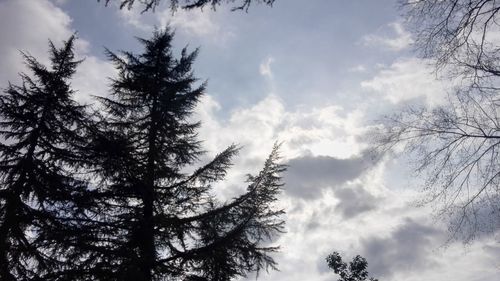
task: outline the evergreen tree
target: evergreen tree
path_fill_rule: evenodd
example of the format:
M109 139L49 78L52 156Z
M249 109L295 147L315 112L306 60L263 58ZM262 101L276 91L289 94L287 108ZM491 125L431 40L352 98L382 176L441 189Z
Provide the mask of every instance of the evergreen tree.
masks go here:
M215 198L212 189L213 184L223 179L238 149L233 144L207 164L190 173L185 172L203 155L196 133L199 123L190 121L191 112L206 88L203 84L195 88L196 79L191 68L198 51L188 53L184 48L179 59L174 58L171 45L173 34L169 29L156 31L152 39L139 39L145 49L144 53L138 55L127 52L119 54L107 52L119 71L118 79L113 80L111 96L100 98L105 109L101 132L94 137L94 149L95 169L100 179L100 197L107 210L97 223L102 229L93 244L100 254L94 261L91 280L226 280L268 267L275 268L275 261L267 254L278 248L260 245L282 230L281 210L275 210L273 204L281 187L279 174L284 171L284 167L277 163L279 157L276 146L258 176L249 176L249 185L246 193L226 203L220 202Z
M10 84L0 99L0 132L2 140L0 150L0 280L47 280L61 278L59 274L72 267L65 262L80 255L74 249L79 243L74 235L82 230L76 222L78 218L85 218L83 210L88 198L85 192L85 181L75 176L75 170L84 162L79 152L84 143L83 133L87 119L84 106L78 105L72 98L73 92L70 87L69 81L80 61L75 60L73 50L74 37L71 37L59 50L50 41L50 67L45 67L29 54L24 54L27 66L33 75L21 74L22 82L20 86Z

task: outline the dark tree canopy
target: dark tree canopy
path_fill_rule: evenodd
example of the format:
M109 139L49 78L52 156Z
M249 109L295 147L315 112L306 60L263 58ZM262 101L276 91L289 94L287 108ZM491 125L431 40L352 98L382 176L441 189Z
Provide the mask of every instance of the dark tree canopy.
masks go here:
M101 235L93 244L102 257L94 260L94 274L88 277L93 280L179 280L198 278L205 280L226 280L268 267L275 268L275 263L268 253L275 251L276 247L260 245L282 230L281 210L274 209L273 204L281 188L279 174L285 170L278 162L277 146L273 150L259 175L249 177L247 192L229 202L218 202L213 193L213 185L224 178L233 158L239 150L234 144L218 154L212 161L188 174L185 169L195 163L203 153L196 137L196 130L200 124L189 119L194 108L205 89L204 83L195 87L196 80L191 67L197 53L183 49L179 58L174 57L171 44L174 33L167 29L162 31L156 31L152 39L138 39L144 47L144 53L140 54L107 52L119 71L119 77L113 80L111 96L100 98L105 109L101 132L95 136L95 170L100 178L101 198L107 212L95 224L102 227Z
M112 82L110 96L100 98L102 112L89 114L90 109L73 101L70 80L80 62L73 57L73 36L59 49L50 43L51 64L48 68L29 55L24 56L32 75L22 74L22 86L10 85L0 97L0 180L0 281L27 280L120 280L141 281L164 280L197 280L226 281L265 269L276 269L276 264L270 254L279 248L270 245L272 238L283 230L282 210L276 208L275 203L282 186L280 174L286 169L279 163L278 144L274 147L259 174L248 177L246 193L225 202L216 199L214 189L225 176L239 148L233 144L198 169L191 168L204 154L196 132L201 123L192 121L192 112L206 86L194 77L192 66L197 54L183 49L177 59L172 52L173 33L167 29L155 32L151 39L138 39L145 49L143 54L107 52L120 73Z
M60 50L50 43L50 67L44 66L29 54L23 54L31 75L21 74L22 84L18 86L10 84L0 99L0 132L2 140L0 150L0 280L50 280L48 275L62 272L77 262L80 256L75 250L75 233L80 230L73 222L86 218L83 210L88 207L85 181L76 176L76 169L85 162L80 152L86 141L82 136L86 126L87 118L84 108L72 100L73 92L70 87L70 80L79 61L75 60L73 52L73 43L75 38L71 37ZM66 264L68 259L74 259L71 265Z
M337 281L363 281L367 280L372 281L379 281L373 278L368 278L367 263L366 259L358 255L348 264L343 261L339 253L333 251L326 259L329 268L333 270L335 274L339 275L340 277Z
M139 3L143 8L143 12L151 10L155 11L155 8L159 6L161 2L168 2L171 10L174 11L179 8L186 9L190 9L203 8L209 6L214 9L218 6L224 3L229 3L233 4L232 10L248 10L248 9L252 3L262 3L271 6L276 0L103 0L107 6L111 2L115 1L120 3L120 9L125 8L130 9L135 5L133 4ZM99 2L102 0L98 0Z

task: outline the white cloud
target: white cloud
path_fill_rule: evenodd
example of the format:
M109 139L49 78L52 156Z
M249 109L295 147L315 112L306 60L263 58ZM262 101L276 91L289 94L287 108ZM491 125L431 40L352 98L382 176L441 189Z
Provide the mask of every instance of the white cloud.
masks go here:
M274 141L284 141L282 152L285 159L295 159L288 163L296 165L288 171L295 174L285 176L290 182L285 182L285 190L300 183L302 190L285 191L278 202L286 211L286 232L274 243L281 245L281 252L275 255L280 271L260 274L259 281L297 281L301 280L324 281L336 279L334 273L326 268L325 256L333 251L341 251L347 260L358 254L365 255L372 266L369 270L382 275L377 277L389 281L405 279L410 280L453 280L453 263L447 261L453 260L460 264L472 263L475 258L482 263L474 263L473 273L463 273L466 278L454 280L468 280L472 275L483 276L493 275L496 269L488 266L495 258L479 254L464 256L460 250L462 245L451 245L446 249L439 248L446 237L443 229L426 218L430 212L430 208L417 208L411 204L417 194L416 190L399 188L392 190L387 187L393 186L391 168L385 158L367 168L369 157L363 153L365 146L356 136L361 136L368 128L362 121L363 112L346 112L342 107L327 105L315 108L288 110L278 96L269 95L258 103L233 110L227 118L221 119L217 117L222 108L211 96L205 96L196 110L197 118L203 120L200 136L206 149L215 153L235 141L244 146L241 156L235 159L235 166L230 170L227 187L217 187L222 196L229 198L244 191L243 175L248 172L255 172L260 168ZM419 252L412 253L407 246L411 239L413 229L418 231L414 233L417 240L425 242ZM376 247L392 247L383 260L376 260ZM250 276L247 280L254 280L254 276ZM301 162L303 166L297 166L297 162Z
M284 107L279 99L275 96L270 96L256 104L248 108L239 108L233 111L228 120L218 120L215 116L220 107L217 102L207 95L202 100L198 106L196 111L202 122L202 127L200 131L200 139L204 139L204 144L208 151L218 151L231 144L237 142L245 147L245 155L249 158L253 158L264 159L270 151L273 143L279 139L277 128L282 125L286 114Z
M153 13L142 13L141 5L137 5L129 9L123 9L115 8L119 16L123 21L123 23L141 31L150 32L156 27L162 28L166 26L170 26L174 28L176 32L179 32L191 37L199 37L211 40L215 42L220 43L234 36L230 28L221 26L218 20L220 17L216 12L210 9L205 10L197 9L188 10L178 9L173 14L168 5L165 5L163 9L158 9Z
M206 157L212 156L232 143L236 143L243 146L241 157L235 157L235 168L231 170L228 179L219 190L219 194L226 198L230 198L243 191L244 186L243 182L246 174L257 172L261 167L275 142L283 142L281 151L285 161L297 157L306 155L311 156L321 155L334 157L341 160L347 158L357 156L366 145L359 143L358 136L368 130L361 123L362 112L345 113L339 106L326 106L322 108L302 109L288 111L278 96L270 95L254 105L236 108L227 118L220 120L217 116L222 107L212 97L207 95L202 100L197 107L194 119L202 121L202 126L199 132L200 139L204 141L203 146L211 154Z
M342 159L348 158L359 153L366 145L359 143L358 137L367 131L369 127L364 127L362 123L363 115L362 111L345 112L341 107L329 105L320 108L298 109L288 112L280 98L274 95L269 95L256 104L246 108L241 107L234 110L226 120L218 120L215 116L220 107L216 101L209 96L205 96L196 111L197 117L201 119L203 123L200 134L200 138L205 140L208 151L220 150L224 146L236 141L246 147L246 156L264 158L275 141L284 142L283 151L287 157L295 157L308 154L317 155L327 155Z
M117 12L118 10L118 15L123 19L126 24L133 26L133 27L142 31L147 31L149 32L153 30L153 25L147 24L145 20L146 16L145 14L141 13L140 5L136 5L129 9L120 9L117 7L113 7Z
M274 58L270 56L269 55L259 66L259 71L261 75L269 78L273 78L273 73L271 68L271 64L274 62Z
M66 40L75 32L71 26L72 20L65 12L47 0L27 0L23 1L7 0L0 3L0 37L3 41L0 45L0 60L4 67L0 68L0 82L3 87L9 80L15 83L19 82L18 73L26 70L23 59L19 51L25 51L44 64L49 63L48 41L52 40L56 46L61 46L62 41ZM78 68L72 82L73 88L77 91L76 100L87 102L91 100L88 94L102 94L107 87L107 77L115 74L114 69L110 63L89 54L89 42L80 37L75 43L75 51L77 58L86 58Z
M382 30L374 34L370 34L363 37L362 40L363 44L367 46L379 46L391 49L392 50L399 51L405 49L410 46L413 42L412 36L409 32L405 30L402 24L398 22L393 22L384 27Z
M20 51L26 51L44 63L48 62L48 40L51 39L54 43L58 43L69 38L73 32L70 27L71 23L71 18L60 9L47 0L28 0L22 1L12 0L0 1L0 38L2 38L0 46L0 60L2 63L0 70L0 83L4 84L8 80L17 81L17 73L25 70Z
M170 9L166 8L156 14L156 20L162 26L170 25L178 31L183 33L189 36L198 37L210 38L218 42L222 42L235 35L227 28L223 28L217 20L217 15L214 10L206 9L207 10L195 9L189 10L179 9L173 15Z
M348 72L358 73L362 73L367 71L367 70L366 66L362 65L358 65L354 66L348 69Z
M387 100L394 104L417 98L425 98L428 105L436 105L442 103L447 93L446 91L452 86L452 81L439 81L432 73L432 69L428 61L415 58L401 59L389 66L381 69L374 77L361 83L362 88L380 93Z
M92 96L103 96L107 95L109 83L110 83L109 78L115 76L117 72L113 65L110 62L101 60L93 56L88 56L78 68L73 80L72 85L77 92L75 97L78 101L86 104L95 103L95 101Z

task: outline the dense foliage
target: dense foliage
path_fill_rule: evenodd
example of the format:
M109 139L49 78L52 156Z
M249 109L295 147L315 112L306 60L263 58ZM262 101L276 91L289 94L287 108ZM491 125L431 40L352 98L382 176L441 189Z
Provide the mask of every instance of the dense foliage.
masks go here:
M171 44L174 34L167 29L155 32L151 39L139 39L144 48L143 54L107 52L120 74L112 80L111 95L100 98L102 112L89 114L89 110L73 101L69 80L79 62L73 59L73 36L60 50L51 45L51 68L47 69L30 56L25 56L34 78L23 74L22 86L10 85L1 99L0 108L3 139L1 148L0 233L0 280L228 280L277 265L269 254L278 249L273 246L264 246L283 228L282 211L273 207L282 186L280 175L286 168L279 163L278 146L274 148L259 174L248 178L247 193L226 202L216 199L212 186L224 178L239 147L231 145L209 162L198 168L189 168L204 154L195 133L201 123L191 121L191 114L205 88L204 84L198 85L191 68L197 52L182 51L179 58L174 57Z

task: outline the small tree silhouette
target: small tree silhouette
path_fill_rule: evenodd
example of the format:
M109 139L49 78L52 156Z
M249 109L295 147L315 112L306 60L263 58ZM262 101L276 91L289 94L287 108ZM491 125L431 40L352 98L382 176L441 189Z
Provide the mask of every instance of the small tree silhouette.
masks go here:
M372 281L379 281L373 278L366 279L368 278L367 263L366 259L358 255L348 264L342 261L341 255L337 252L332 252L326 259L328 265L334 272L334 273L339 275L340 277L339 281L363 281L367 280Z

